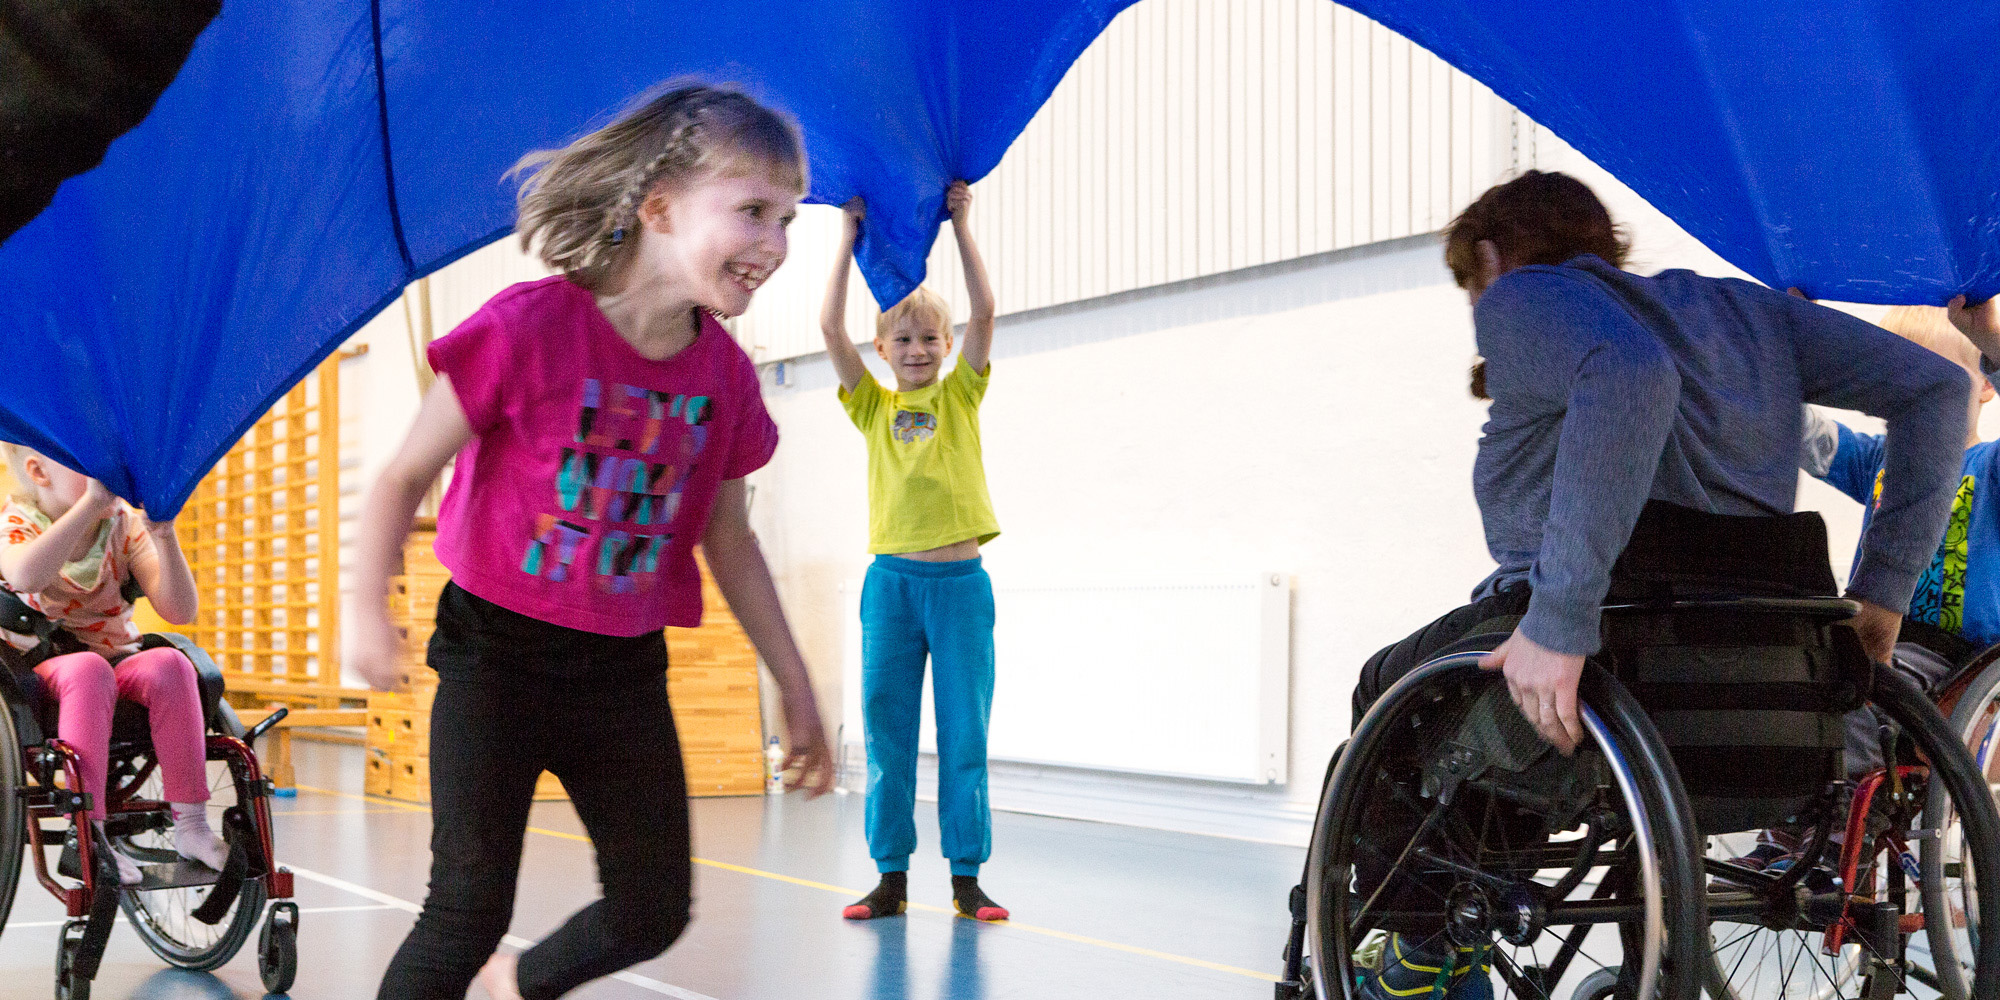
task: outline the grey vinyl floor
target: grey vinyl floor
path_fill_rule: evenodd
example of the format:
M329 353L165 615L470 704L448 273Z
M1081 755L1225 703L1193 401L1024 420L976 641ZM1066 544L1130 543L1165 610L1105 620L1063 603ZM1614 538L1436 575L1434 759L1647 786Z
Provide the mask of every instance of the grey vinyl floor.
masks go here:
M839 911L875 881L862 836L863 796L834 794L813 802L795 794L786 797L694 800L696 920L668 954L571 994L592 1000L665 996L686 1000L1065 1000L1069 998L1268 999L1286 927L1285 897L1304 860L1297 848L1006 813L995 815L995 855L981 882L1017 919L1005 925L984 925L951 916L948 870L936 852L936 819L919 803L920 850L911 874L912 910L907 916L861 923L843 921ZM301 967L293 998L367 1000L410 924L427 882L429 815L424 809L362 797L360 750L323 744L300 744L299 795L275 802L278 859L299 873ZM512 933L529 941L549 931L596 894L593 858L574 813L564 802L535 806ZM264 996L251 947L213 974L171 970L122 925L115 933L92 995L97 1000L219 1000ZM26 875L0 944L0 999L49 997L61 908Z

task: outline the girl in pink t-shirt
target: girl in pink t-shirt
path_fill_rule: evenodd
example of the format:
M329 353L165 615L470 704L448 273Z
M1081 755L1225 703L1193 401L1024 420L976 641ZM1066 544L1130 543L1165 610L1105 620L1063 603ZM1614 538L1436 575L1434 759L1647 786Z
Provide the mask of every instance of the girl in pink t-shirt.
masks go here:
M155 523L108 492L99 482L18 444L1 445L18 490L0 509L0 584L83 646L82 650L47 657L32 668L57 708L57 737L74 748L94 820L102 825L114 710L120 698L147 706L153 752L173 814L176 851L219 871L227 860L228 848L209 823L206 804L209 799L203 707L193 666L179 650L164 647L142 651L131 604L121 592L126 581L137 580L161 616L178 625L194 621L199 607L196 583L169 522ZM143 875L134 861L113 849L121 883L139 884ZM40 648L41 639L0 630L0 640L22 654Z
M429 350L437 378L405 443L370 492L361 528L353 665L378 689L394 683L404 654L385 613L386 584L420 501L449 459L458 459L439 517L437 554L451 571L426 656L440 678L431 720L432 875L426 905L379 987L380 998L463 996L475 976L496 1000L546 1000L665 951L689 922L691 866L685 774L666 694L664 626L696 626L702 614L696 544L733 611L782 689L792 767L816 795L832 785L829 751L806 674L748 519L744 477L768 461L778 441L752 363L714 318L740 314L787 253L786 229L806 188L803 146L789 122L736 91L689 84L656 93L612 124L561 149L525 157L518 234L560 276L507 288ZM518 958L495 952L510 922L520 854L536 779L545 768L560 777L595 846L604 896Z

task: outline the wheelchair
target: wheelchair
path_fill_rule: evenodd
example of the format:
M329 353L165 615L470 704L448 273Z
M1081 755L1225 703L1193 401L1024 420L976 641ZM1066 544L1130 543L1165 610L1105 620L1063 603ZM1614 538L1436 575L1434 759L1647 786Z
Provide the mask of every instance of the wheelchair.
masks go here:
M182 858L172 847L172 819L162 791L143 707L121 702L116 708L105 793L107 817L101 835L89 821L90 797L82 788L77 751L55 736L53 699L45 698L27 657L0 642L0 778L0 932L11 910L26 854L41 885L65 906L68 918L58 938L55 975L56 1000L87 1000L117 916L121 911L144 943L169 964L195 971L213 970L232 960L256 930L260 976L270 993L288 992L296 977L298 915L291 872L275 865L269 800L273 790L250 745L284 715L283 709L247 731L223 697L224 676L208 655L183 635L145 635L142 648L178 648L196 668L206 723L212 808L221 807L220 832L231 851L222 872ZM0 628L62 647L66 636L12 595L0 590ZM121 886L113 852L135 861L145 877L138 885Z
M1442 650L1379 697L1331 763L1301 885L1291 893L1292 926L1278 998L1349 998L1364 971L1355 957L1378 931L1443 938L1469 953L1497 996L1548 1000L1818 1000L2000 997L2000 934L1980 934L2000 918L2000 893L1979 894L1977 874L2000 872L2000 822L1987 778L2000 711L2000 647L1972 659L1945 684L1940 707L1903 671L1872 665L1844 621L1859 605L1833 597L1714 597L1606 607L1604 651L1587 663L1578 698L1588 738L1569 759L1550 750L1514 709L1501 678L1476 666L1507 634L1474 635ZM1865 703L1882 715L1882 767L1850 782L1843 763L1844 715ZM1779 825L1802 832L1802 856L1780 873L1739 865L1744 835Z

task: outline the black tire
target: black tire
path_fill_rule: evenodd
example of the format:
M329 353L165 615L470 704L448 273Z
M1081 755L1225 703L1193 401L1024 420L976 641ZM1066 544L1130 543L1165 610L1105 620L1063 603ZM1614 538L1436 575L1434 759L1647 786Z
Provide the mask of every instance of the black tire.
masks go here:
M80 921L72 921L64 927L59 935L55 975L55 1000L88 1000L92 984L90 979L82 976L77 968L77 957L82 947L82 930Z
M1931 787L1949 796L1949 807L1964 833L1964 860L1975 873L2000 873L2000 819L1990 787L1966 747L1959 732L1954 730L1921 688L1901 672L1891 669L1876 669L1870 701L1896 724L1931 765ZM1969 997L2000 997L2000 934L1977 935ZM2000 893L1977 893L1977 902L1968 916L1982 927L2000 928ZM1926 817L1938 815L1926 807ZM1936 829L1927 819L1925 827Z
M1548 891L1549 901L1579 913L1591 907L1624 913L1608 942L1621 958L1571 964L1580 942L1607 943L1591 929L1612 919L1580 917L1565 926L1551 919L1547 933L1528 942L1510 960L1497 941L1489 954L1505 997L1554 1000L1564 986L1605 965L1635 969L1635 986L1650 978L1649 1000L1697 1000L1706 966L1704 893L1692 812L1671 758L1650 720L1625 688L1595 665L1589 665L1579 692L1591 738L1578 757L1609 778L1593 786L1609 805L1588 820L1584 842L1555 840L1521 850L1540 858L1560 849L1576 855L1568 875L1527 895ZM1442 706L1484 696L1500 677L1477 669L1476 659L1505 637L1483 636L1461 642L1411 673L1381 697L1356 729L1323 796L1309 854L1307 915L1313 989L1325 1000L1350 998L1356 972L1351 955L1375 917L1348 894L1363 822L1371 797L1395 794L1391 785L1380 785L1399 740L1404 748L1419 724L1432 725L1436 739L1448 737L1424 716ZM1428 819L1402 851L1376 844L1377 858L1397 853L1399 869L1407 857L1443 857L1428 844L1416 850L1426 831L1452 824ZM1608 872L1587 900L1569 894L1587 887L1575 877L1601 868ZM1561 945L1558 961L1544 965L1528 946ZM1512 867L1518 883L1545 876L1536 863ZM1442 869L1406 881L1421 888ZM1601 821L1605 831L1625 831L1614 841L1597 828ZM1487 855L1484 845L1460 858ZM1439 804L1433 818L1454 807ZM1439 839L1446 853L1456 846Z
M1570 1000L1614 1000L1618 984L1618 969L1601 969L1594 972L1580 983L1571 995Z
M1949 914L1948 920L1926 920L1926 932L1943 1000L1968 1000L1972 955L1980 944L1979 914L1966 904L1967 883L1963 876L1962 831L1942 783L1930 788L1924 812L1924 827L1941 831L1938 837L1925 838L1920 845L1919 858L1925 914ZM1996 647L1977 658L1991 661L1962 692L1955 705L1947 726L1967 749L1976 770L1989 775L2000 752L2000 659L1995 658Z
M196 888L147 891L129 890L121 893L120 904L133 928L148 947L168 963L192 971L210 971L230 962L247 942L263 914L266 888L260 878L244 879L237 900L216 924L210 926L194 919L192 914L214 889ZM148 861L174 852L166 831L151 831L117 839L112 848L137 860ZM237 792L230 767L224 761L210 761L211 810L237 804ZM140 793L143 798L161 799L157 767Z
M298 955L297 950L298 912L295 903L281 902L272 906L259 937L258 952L260 977L269 994L287 994L296 979Z
M9 706L0 698L0 931L3 931L15 899L24 858L29 819L27 810L19 794L25 775L22 750Z

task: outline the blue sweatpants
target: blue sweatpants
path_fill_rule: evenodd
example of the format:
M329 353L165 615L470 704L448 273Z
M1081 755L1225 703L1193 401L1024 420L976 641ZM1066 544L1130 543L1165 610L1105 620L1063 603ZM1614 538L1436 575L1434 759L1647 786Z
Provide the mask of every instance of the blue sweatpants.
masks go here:
M906 871L917 842L914 819L922 687L927 658L931 661L939 766L938 808L943 852L954 875L976 875L992 851L987 771L987 737L995 672L993 636L995 613L991 582L979 559L933 563L880 555L867 571L861 601L863 674L862 695L869 778L865 833L879 872Z

